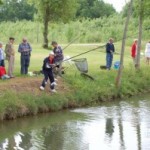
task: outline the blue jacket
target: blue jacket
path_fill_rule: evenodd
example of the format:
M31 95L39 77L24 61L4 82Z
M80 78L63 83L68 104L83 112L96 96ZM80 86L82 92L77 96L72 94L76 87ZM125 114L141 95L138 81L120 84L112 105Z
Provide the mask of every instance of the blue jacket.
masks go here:
M115 48L113 43L111 44L112 43L107 43L106 46L106 53L108 53L115 52Z

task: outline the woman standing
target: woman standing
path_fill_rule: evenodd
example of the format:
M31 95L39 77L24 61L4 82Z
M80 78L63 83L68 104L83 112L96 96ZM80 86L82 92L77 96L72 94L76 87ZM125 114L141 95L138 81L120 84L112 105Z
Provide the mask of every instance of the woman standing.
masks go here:
M149 66L150 60L150 40L146 45L145 52L146 62Z

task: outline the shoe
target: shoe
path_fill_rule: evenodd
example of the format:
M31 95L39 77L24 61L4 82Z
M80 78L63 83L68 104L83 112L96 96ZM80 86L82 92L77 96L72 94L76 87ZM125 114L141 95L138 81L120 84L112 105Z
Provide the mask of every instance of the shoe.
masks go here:
M59 80L55 78L54 80L57 81Z
M50 85L53 86L54 85L55 86L59 85L55 82L54 82Z
M53 93L57 93L58 92L54 89L50 91Z
M45 85L49 84L47 83L49 82L45 82Z
M45 88L42 86L40 86L40 90L44 91Z

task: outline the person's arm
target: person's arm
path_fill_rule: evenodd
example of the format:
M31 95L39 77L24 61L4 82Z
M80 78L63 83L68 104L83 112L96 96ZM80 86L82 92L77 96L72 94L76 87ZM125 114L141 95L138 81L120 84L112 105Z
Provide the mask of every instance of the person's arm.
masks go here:
M32 49L32 48L30 44L28 43L29 50L31 53Z
M22 51L21 43L18 48L18 52L21 53Z

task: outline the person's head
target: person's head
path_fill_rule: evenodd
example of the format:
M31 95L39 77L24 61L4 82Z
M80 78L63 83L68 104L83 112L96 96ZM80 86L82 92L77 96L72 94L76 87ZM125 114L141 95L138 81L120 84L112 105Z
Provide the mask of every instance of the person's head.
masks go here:
M110 43L113 43L113 39L111 37L109 40Z
M50 52L49 54L49 58L53 59L54 57L54 52Z
M27 43L27 38L25 36L22 40L23 43Z
M0 43L0 48L4 47L3 46L3 43L1 41Z
M134 39L134 43L136 43L137 45L138 39Z
M51 45L55 48L56 46L57 48L58 44L56 41L52 41Z
M10 37L9 40L9 42L13 44L15 40L15 38L14 37Z

